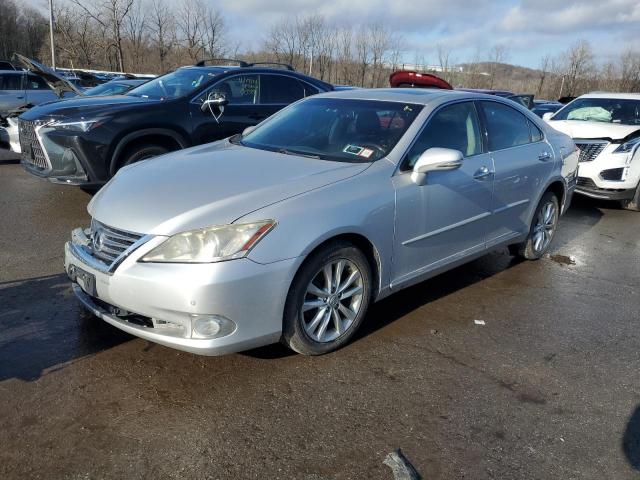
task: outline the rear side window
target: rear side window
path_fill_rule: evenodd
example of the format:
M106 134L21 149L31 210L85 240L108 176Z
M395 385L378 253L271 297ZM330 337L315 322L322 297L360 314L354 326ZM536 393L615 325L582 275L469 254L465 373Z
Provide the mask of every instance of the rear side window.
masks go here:
M21 81L22 75L8 74L0 74L0 90L22 90Z
M307 92L305 91L304 84L298 80L294 78L281 75L262 75L261 81L262 85L261 99L261 103L272 104L289 104L305 97Z
M419 136L407 155L403 170L412 169L423 152L430 148L437 147L459 150L466 157L482 153L482 144L478 118L473 102L464 102L443 107L435 113Z
M529 124L530 131L531 137L531 142L534 142L533 143L542 141L544 138L544 136L542 132L534 123L529 120L527 120Z
M506 105L495 102L490 102L482 101L482 105L486 120L487 126L489 151L495 151L510 148L530 143L530 134L528 120L525 116L516 110Z
M49 90L50 88L46 82L40 77L33 75L27 75L27 81L26 90Z

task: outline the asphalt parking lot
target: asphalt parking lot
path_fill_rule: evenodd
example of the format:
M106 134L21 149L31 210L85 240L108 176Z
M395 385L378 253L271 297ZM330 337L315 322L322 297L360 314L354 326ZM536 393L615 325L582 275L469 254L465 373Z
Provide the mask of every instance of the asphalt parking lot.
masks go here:
M323 357L303 357L276 346L223 357L200 357L165 348L127 335L84 312L74 298L62 268L63 246L72 228L89 224L86 206L91 196L77 189L55 186L28 175L4 156L0 166L0 478L203 478L391 479L391 472L382 462L388 453L400 447L424 479L638 479L640 467L640 314L640 214L619 210L615 205L578 198L561 223L551 256L534 263L517 261L501 250L375 304L359 337L348 347Z

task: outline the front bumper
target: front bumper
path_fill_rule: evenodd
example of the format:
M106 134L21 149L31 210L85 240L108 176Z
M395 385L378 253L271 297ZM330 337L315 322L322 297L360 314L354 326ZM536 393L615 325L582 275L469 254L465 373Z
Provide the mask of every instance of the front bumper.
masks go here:
M612 200L625 200L633 198L637 187L640 181L640 151L636 150L627 154L621 153L612 153L620 144L609 144L596 158L590 161L584 161L579 164L577 193L594 198Z
M253 348L280 340L285 299L296 268L294 259L263 265L246 258L211 264L172 264L142 263L137 260L165 239L157 236L140 247L122 261L111 274L82 260L77 244L68 241L65 247L65 271L74 279L73 288L80 301L97 316L114 326L133 335L170 347L202 355L221 355ZM235 325L234 331L215 338L195 338L192 327L193 315L200 316L215 315L230 319ZM95 278L94 286L87 288L87 282L78 279L78 268Z

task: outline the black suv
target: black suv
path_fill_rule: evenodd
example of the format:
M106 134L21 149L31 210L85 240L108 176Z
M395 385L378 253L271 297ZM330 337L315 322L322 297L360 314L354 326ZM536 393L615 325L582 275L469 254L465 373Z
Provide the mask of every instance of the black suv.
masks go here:
M155 79L120 96L76 98L34 107L19 117L19 134L22 153L22 164L28 171L56 183L79 185L91 188L106 183L119 168L137 161L168 152L229 137L259 122L296 100L318 93L333 90L332 85L296 72L291 67L279 68L265 68L266 64L235 61L239 66L207 66L205 62L181 68Z

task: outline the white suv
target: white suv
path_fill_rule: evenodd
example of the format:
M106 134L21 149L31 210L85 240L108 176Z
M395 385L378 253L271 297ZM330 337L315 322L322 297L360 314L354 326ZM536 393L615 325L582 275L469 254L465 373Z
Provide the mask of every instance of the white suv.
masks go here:
M556 129L571 136L580 150L578 184L575 192L591 197L621 201L622 207L640 212L640 94L593 93L579 97L554 114L545 114L544 118Z

